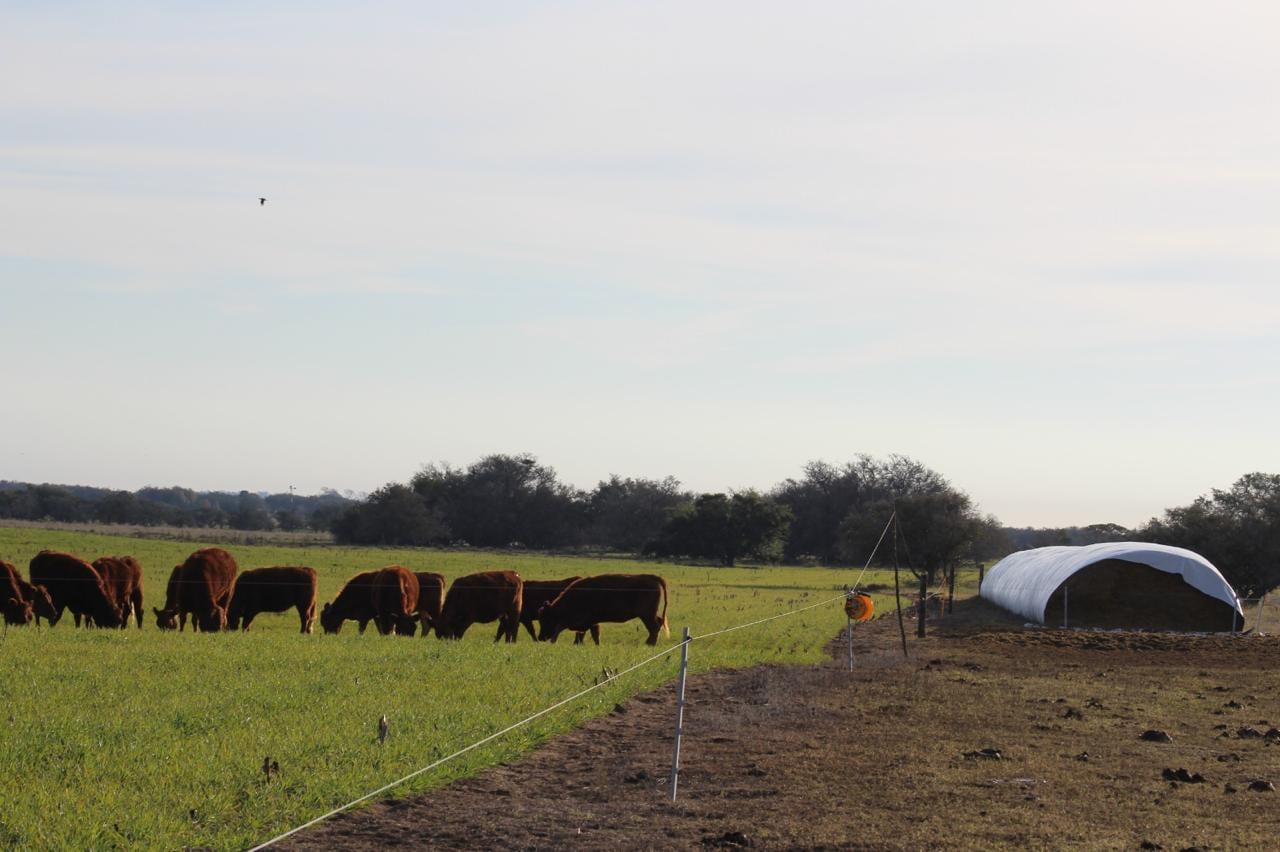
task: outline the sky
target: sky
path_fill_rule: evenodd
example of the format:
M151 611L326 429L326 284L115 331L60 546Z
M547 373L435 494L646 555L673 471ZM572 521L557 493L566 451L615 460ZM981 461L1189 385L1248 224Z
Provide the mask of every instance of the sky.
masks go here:
M1280 50L1280 6L1269 2L805 2L173 3L9 3L0 6L0 479L130 488L172 485L221 490L371 490L437 461L464 466L490 453L529 453L582 489L610 476L675 477L692 490L769 489L816 461L904 453L936 469L1008 525L1137 524L1254 471L1280 471Z

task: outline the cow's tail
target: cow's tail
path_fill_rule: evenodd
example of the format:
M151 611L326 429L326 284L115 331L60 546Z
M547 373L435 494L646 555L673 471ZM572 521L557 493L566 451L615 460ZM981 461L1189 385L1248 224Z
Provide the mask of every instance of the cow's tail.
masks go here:
M666 614L667 610L667 587L664 579L659 578L663 596L662 630L665 637L670 637L670 631Z

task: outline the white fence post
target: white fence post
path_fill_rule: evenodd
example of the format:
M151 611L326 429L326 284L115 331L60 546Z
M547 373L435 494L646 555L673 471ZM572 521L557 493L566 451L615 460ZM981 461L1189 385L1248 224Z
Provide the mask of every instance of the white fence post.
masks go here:
M1257 610L1257 619L1254 631L1255 635L1263 635L1262 629L1264 610L1266 599L1266 593L1262 593Z
M683 632L681 665L678 683L677 706L677 717L676 721L672 762L672 767L670 775L671 789L671 801L676 802L678 787L679 759L682 736L682 729L685 701L688 660L688 651L691 635L689 627L685 626Z

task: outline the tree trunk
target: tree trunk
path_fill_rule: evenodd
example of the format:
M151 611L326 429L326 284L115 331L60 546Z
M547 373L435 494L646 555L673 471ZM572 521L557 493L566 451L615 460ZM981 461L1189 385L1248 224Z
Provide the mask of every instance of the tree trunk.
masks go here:
M947 605L946 610L948 614L953 614L953 609L956 577L957 563L952 561L949 569L948 592Z
M920 586L918 608L917 637L923 639L926 635L928 579L928 573L925 572L920 574Z

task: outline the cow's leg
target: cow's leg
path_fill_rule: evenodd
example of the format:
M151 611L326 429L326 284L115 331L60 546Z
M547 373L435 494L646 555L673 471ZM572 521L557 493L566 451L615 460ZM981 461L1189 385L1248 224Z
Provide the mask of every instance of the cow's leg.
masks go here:
M520 626L520 622L518 616L512 615L507 618L508 630L508 636L507 641L510 643L515 643L518 641Z
M141 590L136 590L133 595L132 604L138 629L142 629L143 609L143 603Z
M496 633L493 641L496 643L506 635L507 631L506 621L505 618L499 618L498 620Z
M600 646L600 628L599 624L595 624L590 627L590 633L595 644L595 645Z
M75 610L72 610L74 624L77 628L81 627L81 613Z
M242 631L248 631L251 622L257 613L252 611L248 611L243 618L241 626Z
M296 607L300 620L300 632L305 634L310 632L311 620L313 613L313 604L310 612L304 604L299 603Z
M645 643L648 645L656 645L659 633L661 629L661 621L656 619L652 621L646 619L645 623L649 631L649 636Z
M523 620L520 622L524 625L528 632L532 641L537 642L537 637L533 627L533 619Z
M584 631L575 631L575 637L574 644L577 645L584 644Z

